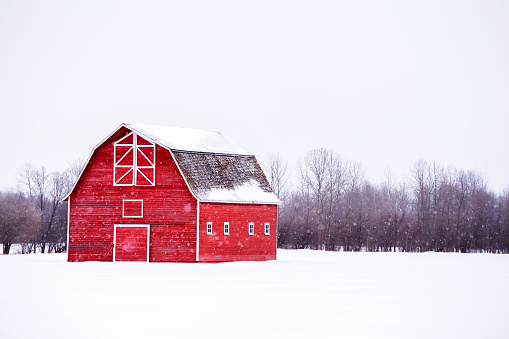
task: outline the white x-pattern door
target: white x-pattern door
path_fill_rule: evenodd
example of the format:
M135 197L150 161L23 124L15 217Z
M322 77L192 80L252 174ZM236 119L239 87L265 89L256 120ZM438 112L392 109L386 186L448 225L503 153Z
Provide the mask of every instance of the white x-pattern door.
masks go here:
M150 142L133 132L131 132L114 143L114 186L155 186L155 144Z

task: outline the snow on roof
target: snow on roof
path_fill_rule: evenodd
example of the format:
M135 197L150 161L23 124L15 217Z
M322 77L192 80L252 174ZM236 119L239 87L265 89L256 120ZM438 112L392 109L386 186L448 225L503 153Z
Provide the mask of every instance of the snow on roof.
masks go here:
M252 180L235 187L234 189L216 188L211 189L202 194L201 200L207 202L227 202L250 203L254 203L277 204L281 203L272 192L267 192L261 189L256 181Z
M144 136L161 145L173 150L181 150L195 152L240 155L253 155L228 139L218 132L212 132L192 129L172 127L152 125L136 124L123 124L128 128Z
M190 188L195 194L200 201L207 202L261 203L266 204L279 204L281 202L273 192L259 164L254 156L236 156L226 155L183 152L184 151L174 151L174 156Z

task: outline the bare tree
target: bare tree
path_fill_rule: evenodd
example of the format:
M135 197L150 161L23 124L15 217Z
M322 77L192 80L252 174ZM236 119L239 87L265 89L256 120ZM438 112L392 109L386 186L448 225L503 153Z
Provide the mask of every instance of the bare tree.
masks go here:
M419 160L411 167L410 182L397 182L390 176L378 187L364 180L360 164L344 161L328 149L311 150L299 164L300 185L287 199L285 221L288 225L284 233L284 241L279 244L287 248L308 248L353 251L366 249L372 251L456 251L463 252L482 251L509 253L509 188L498 196L488 190L485 179L479 173L451 168L446 169L438 163Z
M360 165L346 161L329 150L322 148L309 151L299 165L301 188L300 195L303 200L307 214L306 219L306 224L313 240L313 247L328 250L335 250L343 246L349 247L348 243L352 241L352 224L358 225L352 220L352 211L344 208L344 200L353 198L348 188L353 186L357 189L362 186L362 173ZM346 202L347 207L352 207ZM350 228L345 230L345 225Z
M34 236L38 231L40 227L40 216L38 211L33 206L27 198L20 194L12 193L0 193L0 241L3 246L3 254L9 254L12 244L17 243L23 244L32 242Z
M288 178L288 173L287 171L288 163L282 159L282 157L278 154L270 154L266 165L267 173L270 185L278 198L283 199L287 188Z
M48 173L44 167L37 169L27 164L19 176L21 191L27 195L40 213L40 220L41 228L38 236L36 242L43 254L47 249L47 245L50 245L48 249L55 250L58 242L65 241L62 237L62 228L65 230L65 215L62 211L64 203L61 201L69 191L72 181L67 172L58 172Z
M326 227L327 223L326 208L327 193L329 184L329 174L331 163L335 156L328 150L322 148L309 151L300 165L300 176L304 195L309 197L310 206L308 206L309 214L309 226L316 235L314 243L314 248L319 249L323 248L327 232Z

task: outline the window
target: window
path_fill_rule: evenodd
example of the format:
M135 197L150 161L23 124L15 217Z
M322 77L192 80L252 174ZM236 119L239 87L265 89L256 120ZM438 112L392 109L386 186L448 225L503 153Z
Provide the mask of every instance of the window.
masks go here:
M270 225L269 223L265 223L264 228L264 234L266 235L270 235Z
M249 224L249 235L254 235L254 224L255 223L251 222Z
M207 234L212 234L212 222L207 222Z
M114 143L114 169L113 182L114 186L155 186L155 144L148 141L133 132L131 132Z
M229 235L229 222L224 222L224 233L225 235Z
M123 200L123 215L121 215L125 218L142 218L143 216L143 200Z

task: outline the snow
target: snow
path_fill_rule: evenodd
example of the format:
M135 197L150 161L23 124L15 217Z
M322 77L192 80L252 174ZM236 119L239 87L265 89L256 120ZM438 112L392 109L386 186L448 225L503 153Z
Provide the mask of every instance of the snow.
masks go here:
M212 132L192 129L153 125L137 124L124 124L129 128L161 145L174 150L178 150L198 152L213 153L241 155L253 155L248 152L218 132Z
M49 254L0 256L0 338L326 338L469 338L506 337L509 330L506 310L509 303L509 256L485 254L403 253L355 253L279 250L277 261L210 264L156 263L66 263L66 254Z
M259 184L255 179L238 186L233 189L227 188L213 188L199 193L201 202L227 202L250 203L281 204L281 201L271 192L266 192L261 188Z

